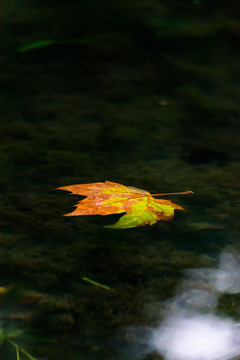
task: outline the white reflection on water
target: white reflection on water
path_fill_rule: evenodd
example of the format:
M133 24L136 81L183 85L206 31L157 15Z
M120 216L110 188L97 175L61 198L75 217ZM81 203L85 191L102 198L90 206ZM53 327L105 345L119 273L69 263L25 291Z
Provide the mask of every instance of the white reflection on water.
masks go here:
M232 294L239 293L240 291L240 265L235 255L225 252L220 255L220 260L219 269L216 270L214 276L214 284L216 288L217 291L224 293L228 293Z
M141 337L137 336L138 332L138 327L133 328L127 333L128 342L131 341L131 331L134 332L134 345L128 346L128 350L126 349L124 358L138 359L146 358L150 353L154 352L163 356L167 360L230 360L240 355L240 324L236 323L233 319L223 316L213 314L214 310L217 305L219 295L222 293L229 293L231 294L240 292L240 263L238 260L238 254L234 254L227 252L223 252L219 258L219 263L217 268L204 268L187 270L185 273L185 278L181 283L177 290L176 296L165 303L167 309L165 318L158 328L146 328L147 340L144 340L144 327L141 327Z
M166 319L160 327L154 330L151 340L152 350L157 352L164 356L165 359L170 360L226 360L234 357L240 354L240 330L231 319L223 318L210 314L186 313L175 315Z

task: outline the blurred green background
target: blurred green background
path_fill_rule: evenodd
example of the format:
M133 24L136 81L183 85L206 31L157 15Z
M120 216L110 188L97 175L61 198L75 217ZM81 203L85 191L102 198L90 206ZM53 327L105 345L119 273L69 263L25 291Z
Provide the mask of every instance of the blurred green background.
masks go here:
M184 269L200 266L211 266L222 249L228 247L239 248L240 110L239 66L240 10L238 1L163 1L155 0L73 1L3 0L1 15L2 30L1 73L0 169L0 252L1 286L10 290L0 296L0 316L2 329L28 328L29 338L18 339L26 349L38 359L78 360L114 359L109 344L112 334L127 325L154 325L156 320L155 304L171 297ZM117 215L104 218L98 216L65 218L61 215L71 211L78 197L70 197L68 193L52 191L59 186L107 180L113 181L147 190L153 193L182 191L190 189L196 193L192 196L174 196L170 199L185 207L185 212L176 212L176 218L170 223L159 222L152 227L126 230L103 229L102 224L113 223ZM0 346L6 360L14 358L15 349L4 343ZM111 292L81 280L83 276L116 289ZM225 312L238 316L237 305L233 308L229 299L221 305ZM58 342L35 341L35 334Z

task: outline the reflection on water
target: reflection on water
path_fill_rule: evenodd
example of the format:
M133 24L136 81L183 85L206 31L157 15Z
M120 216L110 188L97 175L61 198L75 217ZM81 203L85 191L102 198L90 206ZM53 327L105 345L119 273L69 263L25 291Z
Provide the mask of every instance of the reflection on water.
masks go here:
M123 356L127 359L133 358L138 359L143 358L152 352L156 352L163 356L166 360L224 360L233 358L240 354L240 324L223 314L216 314L218 298L222 293L226 293L231 294L240 292L239 283L240 264L239 259L239 254L235 253L223 252L220 256L219 263L217 268L204 268L188 270L185 273L185 277L178 289L176 296L165 303L166 309L165 317L159 326L155 328L140 327L133 328L129 328L124 335L126 341Z
M151 340L152 350L157 352L162 355L168 360L223 360L230 359L240 354L240 328L235 322L230 319L210 314L204 314L188 312L184 312L173 315L165 320L163 324L159 328L154 330L153 336Z

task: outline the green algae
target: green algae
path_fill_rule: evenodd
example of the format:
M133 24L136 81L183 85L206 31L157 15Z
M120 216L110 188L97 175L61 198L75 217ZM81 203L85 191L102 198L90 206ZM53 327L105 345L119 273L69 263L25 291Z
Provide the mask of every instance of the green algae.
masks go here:
M44 47L51 45L55 43L55 41L51 40L45 40L41 41L26 45L21 47L16 50L17 52L22 53L27 51L31 51L31 50L39 48Z

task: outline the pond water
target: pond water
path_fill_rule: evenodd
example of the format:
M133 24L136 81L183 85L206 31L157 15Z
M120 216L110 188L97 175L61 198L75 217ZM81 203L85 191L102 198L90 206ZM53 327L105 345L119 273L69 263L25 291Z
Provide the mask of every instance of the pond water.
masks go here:
M138 1L117 0L113 2L87 1L69 1L4 0L2 16L2 104L0 153L1 175L0 214L0 359L85 360L107 359L227 360L240 354L238 341L240 252L239 231L240 121L239 17L239 7L237 1ZM55 189L61 186L109 181L144 189L152 193L179 192L191 190L194 194L157 197L182 205L184 211L176 210L173 220L129 229L111 229L103 227L117 221L121 214L64 217L82 197Z

